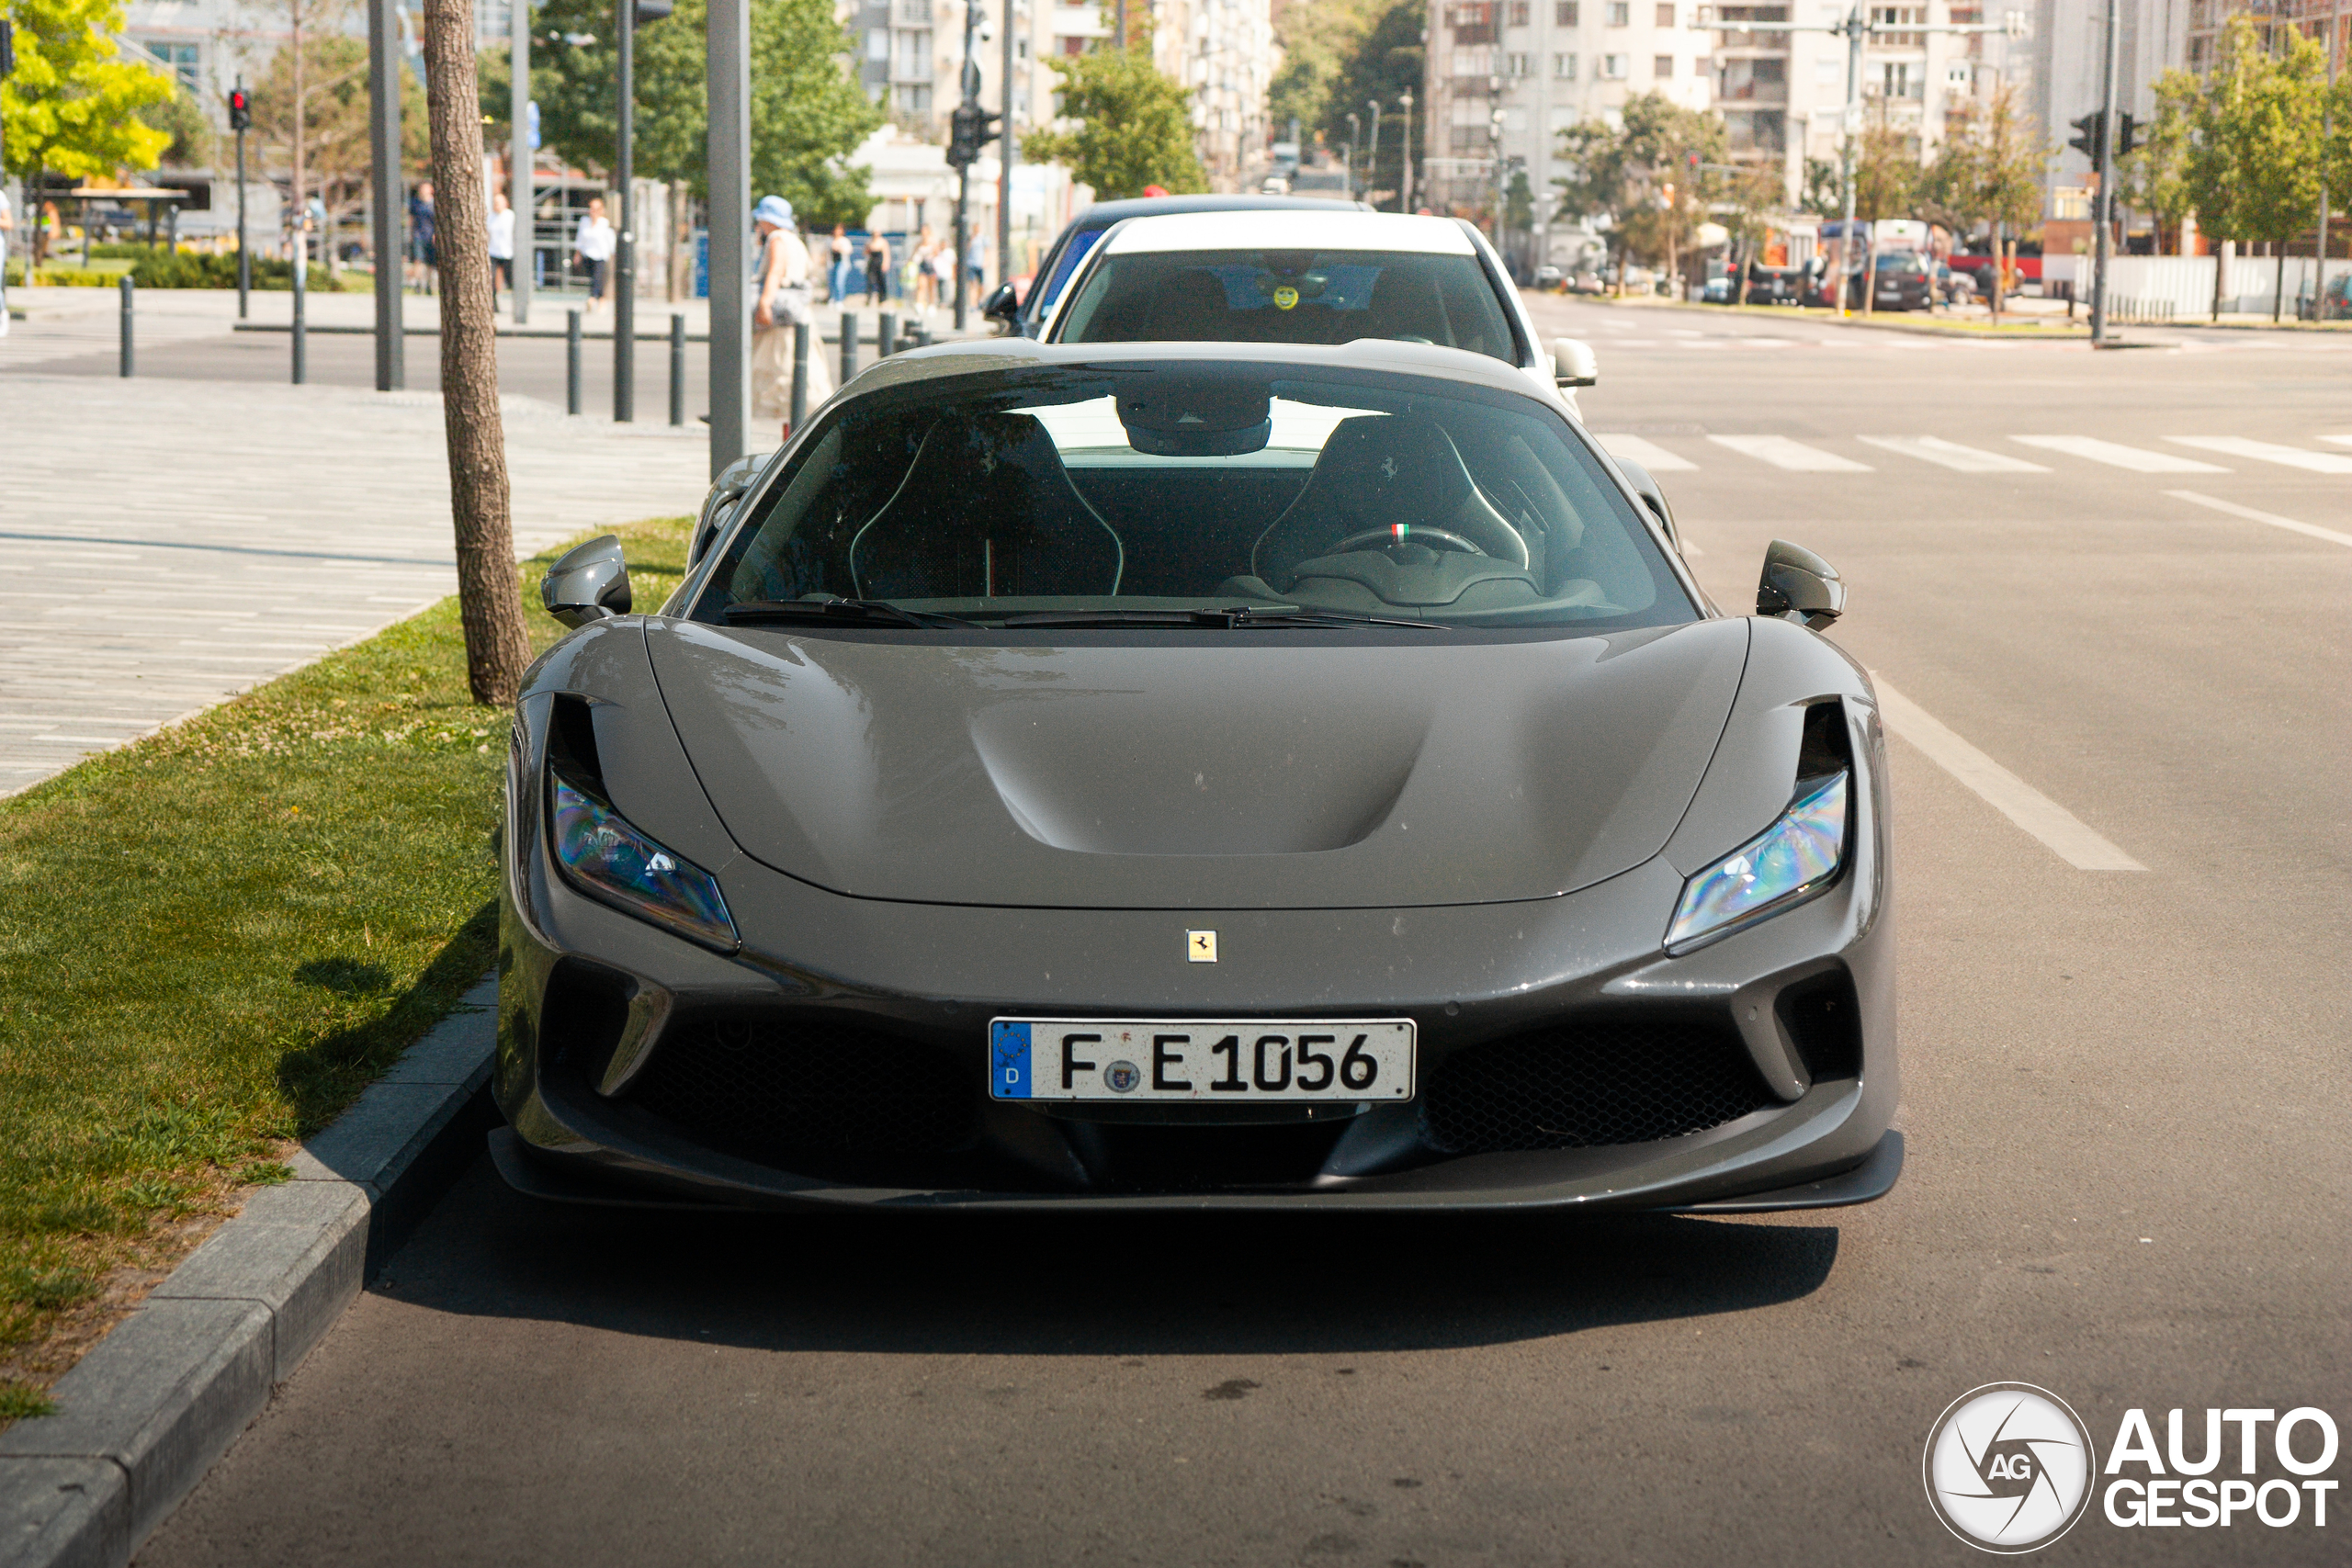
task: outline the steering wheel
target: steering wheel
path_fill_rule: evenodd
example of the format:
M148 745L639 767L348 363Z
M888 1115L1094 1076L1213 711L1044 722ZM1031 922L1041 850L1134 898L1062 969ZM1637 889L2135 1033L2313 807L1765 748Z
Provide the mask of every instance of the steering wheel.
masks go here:
M1384 548L1402 544L1420 544L1438 550L1450 550L1483 557L1489 554L1470 539L1453 531L1417 525L1399 525L1359 533L1341 540L1324 553L1338 555L1363 548Z

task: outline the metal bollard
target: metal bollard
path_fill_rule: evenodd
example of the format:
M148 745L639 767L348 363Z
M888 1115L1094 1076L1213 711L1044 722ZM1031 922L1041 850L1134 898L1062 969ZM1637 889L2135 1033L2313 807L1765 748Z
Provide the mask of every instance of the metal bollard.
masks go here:
M120 320L119 324L119 376L124 378L131 378L134 373L134 280L127 273L119 280Z
M290 335L291 359L290 372L292 385L305 384L307 377L306 296L307 292L307 242L298 244L291 277L292 299L292 317Z
M579 416L582 407L582 312L576 309L567 311L566 346L567 361L567 413Z
M684 315L673 312L670 319L669 345L669 424L681 427L684 423L685 349L685 321Z
M810 329L809 321L802 321L795 323L793 330L793 367L790 400L790 426L797 434L805 420L808 410Z
M844 386L856 375L858 319L855 313L844 310L842 317L840 344L840 383Z
M893 353L897 328L897 318L893 312L884 311L879 314L877 324L877 357L888 357Z

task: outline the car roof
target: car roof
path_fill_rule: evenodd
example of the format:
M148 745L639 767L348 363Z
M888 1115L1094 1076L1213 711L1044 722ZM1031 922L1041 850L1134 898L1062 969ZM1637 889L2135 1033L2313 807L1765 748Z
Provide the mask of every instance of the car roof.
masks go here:
M1023 336L955 340L898 354L876 363L842 390L848 397L917 381L1035 367L1135 365L1193 361L1289 366L1304 373L1340 368L1383 370L1468 383L1519 394L1538 404L1545 402L1518 368L1487 355L1429 344L1365 337L1340 346L1224 342L1136 342L1103 344L1045 344Z
M1326 197L1227 194L1194 195L1128 198L1096 203L1080 212L1069 226L1073 231L1098 230L1128 219L1169 214L1295 209L1317 209L1325 212L1371 210L1361 203Z
M1214 211L1134 218L1103 242L1111 255L1149 252L1240 250L1369 251L1475 255L1476 250L1461 225L1452 219L1329 209L1328 203L1322 211L1280 210L1262 212Z

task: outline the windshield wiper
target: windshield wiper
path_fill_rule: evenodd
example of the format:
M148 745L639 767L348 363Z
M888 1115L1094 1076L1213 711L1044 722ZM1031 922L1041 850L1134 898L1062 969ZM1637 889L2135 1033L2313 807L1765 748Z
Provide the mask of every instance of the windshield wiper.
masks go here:
M1258 627L1368 626L1426 629L1444 629L1440 624L1419 620L1379 616L1354 612L1280 606L1265 610L1241 605L1228 608L1136 609L1105 609L1031 612L1005 615L997 623L1009 629L1048 626L1072 628L1126 626L1210 627L1220 629L1246 629Z
M945 627L968 628L971 623L959 616L908 610L884 601L837 597L828 600L763 601L728 604L722 611L729 624L758 624L780 622L830 622L835 624L885 624L921 628Z

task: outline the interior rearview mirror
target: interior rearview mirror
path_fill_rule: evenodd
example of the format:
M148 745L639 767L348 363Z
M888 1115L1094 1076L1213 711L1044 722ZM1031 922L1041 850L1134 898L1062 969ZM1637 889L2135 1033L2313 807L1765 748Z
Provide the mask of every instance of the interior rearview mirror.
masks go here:
M559 559L542 581L542 606L566 626L578 627L594 620L628 614L633 600L620 540L607 534L579 546Z
M1016 322L1020 303L1017 290L1012 283L1009 280L1001 284L985 298L979 310L984 317L1011 326Z
M1552 345L1556 385L1573 388L1598 385L1598 356L1589 343L1572 338L1555 338Z
M1781 617L1815 629L1828 626L1841 615L1846 589L1835 568L1807 548L1777 539L1769 547L1758 589L1757 615Z
M770 453L761 451L737 458L719 472L704 502L689 547L688 567L698 564L731 519L736 505L756 479Z

